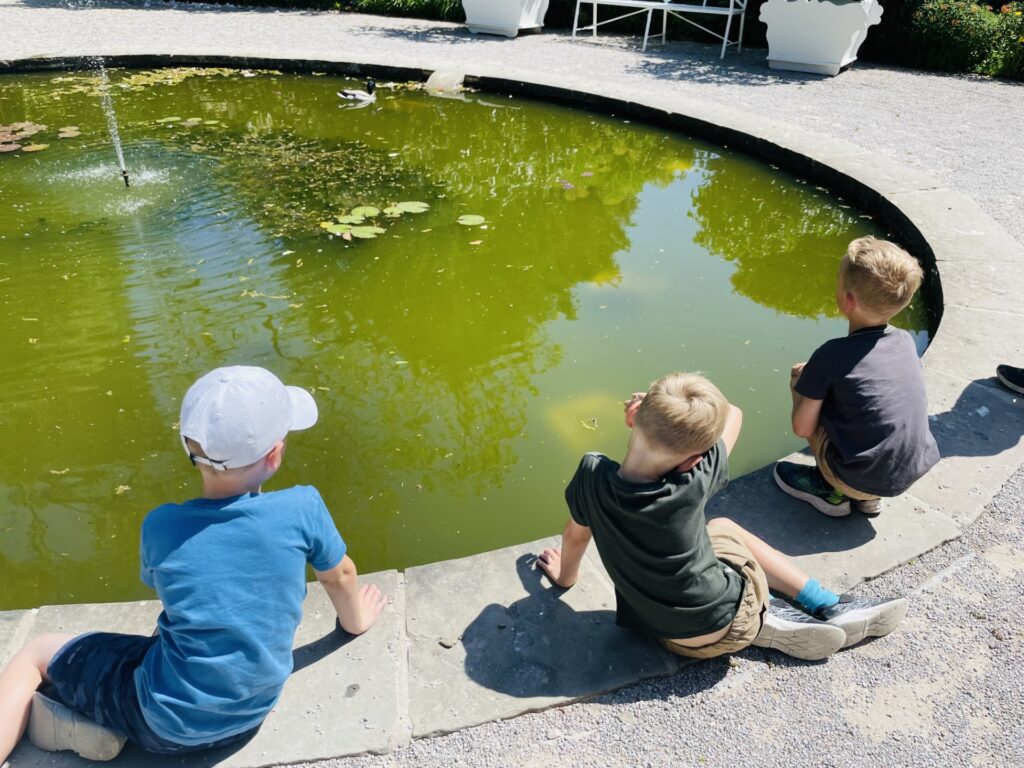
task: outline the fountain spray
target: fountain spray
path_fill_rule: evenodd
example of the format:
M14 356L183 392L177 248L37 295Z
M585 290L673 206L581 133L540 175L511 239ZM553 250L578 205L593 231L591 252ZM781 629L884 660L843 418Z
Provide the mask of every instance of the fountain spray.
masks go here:
M110 94L110 84L102 57L96 57L95 61L100 79L100 95L102 107L105 114L107 124L117 159L120 172L126 187L130 186L128 173L124 157L117 123Z

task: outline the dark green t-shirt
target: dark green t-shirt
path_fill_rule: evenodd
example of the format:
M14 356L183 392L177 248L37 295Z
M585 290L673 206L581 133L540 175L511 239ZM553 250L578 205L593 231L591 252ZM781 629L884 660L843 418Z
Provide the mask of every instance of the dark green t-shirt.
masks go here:
M655 483L634 483L618 476L620 464L596 452L585 455L564 494L572 517L579 524L590 528L600 556L616 588L617 623L658 637L685 639L721 630L733 621L743 589L743 577L715 556L707 533L704 509L707 500L728 483L728 461L724 444L720 440L689 473L674 473Z

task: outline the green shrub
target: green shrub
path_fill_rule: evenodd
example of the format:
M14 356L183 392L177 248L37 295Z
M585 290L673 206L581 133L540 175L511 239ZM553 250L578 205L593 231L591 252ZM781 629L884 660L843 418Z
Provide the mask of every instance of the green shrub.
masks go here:
M967 0L926 0L914 13L912 23L913 35L918 61L925 66L952 71L986 73L992 68L992 59L997 56L1000 23L999 16L986 7Z
M1000 58L997 74L1007 77L1024 80L1024 2L1018 2L1002 6L999 16L1000 25L999 46L999 54Z

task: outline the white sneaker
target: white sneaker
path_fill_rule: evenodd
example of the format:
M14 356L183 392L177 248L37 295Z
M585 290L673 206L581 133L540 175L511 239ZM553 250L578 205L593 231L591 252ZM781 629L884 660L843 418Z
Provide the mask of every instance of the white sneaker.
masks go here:
M752 644L759 647L776 649L788 655L805 660L819 660L827 657L839 650L847 640L847 633L841 628L819 620L807 614L783 600L773 597L769 601L762 628Z
M27 734L32 744L42 750L53 752L69 750L88 760L99 761L108 761L118 756L126 742L126 738L118 733L95 723L79 713L62 704L36 691L32 700L27 730Z

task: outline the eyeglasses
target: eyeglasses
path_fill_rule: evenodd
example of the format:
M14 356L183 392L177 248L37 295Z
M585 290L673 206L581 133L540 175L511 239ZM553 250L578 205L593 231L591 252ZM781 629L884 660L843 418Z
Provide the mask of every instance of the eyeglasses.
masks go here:
M193 466L200 464L208 466L217 471L224 471L228 469L227 464L227 460L216 460L203 456L198 455L191 451L189 447L185 435L180 436L185 451Z

